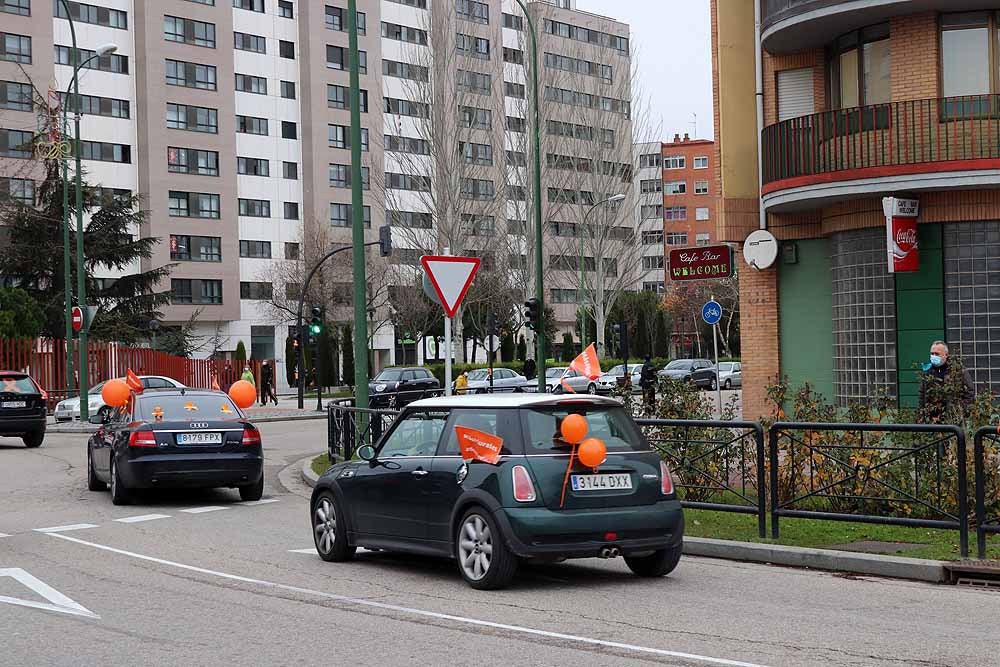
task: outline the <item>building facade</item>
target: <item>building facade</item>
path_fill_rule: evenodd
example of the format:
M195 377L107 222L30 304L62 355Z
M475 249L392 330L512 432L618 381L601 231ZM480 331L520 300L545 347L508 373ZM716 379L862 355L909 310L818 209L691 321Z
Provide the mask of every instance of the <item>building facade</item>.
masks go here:
M287 0L96 0L69 3L82 51L112 42L118 49L83 71L79 84L84 97L81 136L88 143L84 159L87 181L113 192L140 193L149 222L134 233L163 239L142 269L175 263L169 279L174 301L163 312L164 326L179 326L197 313L196 334L205 341L198 354L233 351L240 340L254 357L283 359L290 321L273 302L293 303L298 293L297 268L330 245L351 241L351 171L347 2ZM410 287L421 253L443 251L482 256L485 270L507 270L514 284L529 284L516 270L531 261L530 94L526 20L510 0L358 0L365 224L372 240L380 224L391 223L397 251L376 278L392 273L394 283ZM578 267L591 272L598 257L563 250L566 234L578 234L586 210L603 196L633 188L628 25L574 9L572 1L530 3L539 45L546 281L561 329L571 329L575 320ZM36 110L20 98L29 79L40 89L64 90L71 78L69 25L60 0L0 0L0 194L31 201L38 172L19 148L37 127ZM394 363L403 333L394 330L384 301L370 312L376 366ZM346 321L351 290L349 259L335 267L333 290L344 292L343 311L331 316ZM631 215L617 211L623 230L635 226ZM113 281L131 269L101 277ZM453 217L460 226L444 230Z
M685 133L682 137L675 134L671 142L662 144L663 217L666 246L689 246L708 245L713 240L715 220L715 199L719 196L711 164L714 160L714 142L710 140L692 139Z
M740 242L759 225L759 206L766 212L765 224L782 245L777 265L764 271L742 270L741 281L745 414L764 414L763 385L781 373L796 387L807 381L840 407L884 391L907 407L916 405L920 368L934 339L946 340L969 368L979 389L1000 389L1000 323L995 316L1000 277L1000 162L995 43L999 28L997 7L983 2L818 2L803 0L763 0L761 12L763 113L761 189L757 188L757 136L745 110L754 107L754 18L752 5L738 0L712 0L716 119L722 186L718 230L723 240ZM883 198L890 196L918 199L918 271L891 274Z

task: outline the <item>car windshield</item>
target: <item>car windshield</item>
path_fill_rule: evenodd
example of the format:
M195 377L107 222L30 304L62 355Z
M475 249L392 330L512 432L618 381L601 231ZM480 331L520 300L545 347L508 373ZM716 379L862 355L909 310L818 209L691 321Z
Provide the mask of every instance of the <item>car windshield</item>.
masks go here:
M546 372L546 377L551 378L557 378L562 376L567 370L567 368L549 368Z
M0 393L29 394L37 394L38 390L33 382L29 377L16 375L0 375Z
M167 396L154 394L139 397L136 407L136 418L150 422L234 419L242 416L229 397L221 393L208 394L176 395Z
M604 372L607 375L621 375L623 370L623 365L619 364Z
M488 375L487 369L479 369L468 372L468 378L470 381L477 380L483 380L487 379Z
M400 381L403 371L399 369L383 369L374 379L375 382L395 382Z
M609 452L648 451L649 448L635 424L622 407L603 407L588 409L574 405L573 409L531 409L525 411L530 445L526 449L539 453L554 450L568 450L569 446L561 437L560 428L562 420L570 413L582 414L586 418L588 427L586 437L598 438L604 442Z
M667 370L686 370L692 367L693 362L690 360L674 360L667 364L665 368Z
M733 368L733 362L719 362L719 370L723 372L731 371Z

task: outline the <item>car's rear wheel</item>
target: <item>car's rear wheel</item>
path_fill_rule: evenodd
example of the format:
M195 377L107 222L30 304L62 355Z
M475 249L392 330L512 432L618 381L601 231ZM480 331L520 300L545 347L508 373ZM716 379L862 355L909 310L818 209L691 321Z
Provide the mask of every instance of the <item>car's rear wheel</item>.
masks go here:
M112 503L115 505L127 505L131 504L132 498L132 493L122 481L118 467L112 454L111 462L110 477L110 488Z
M94 470L91 449L88 445L87 452L87 464L88 468L87 473L87 482L88 490L93 491L104 491L106 488L106 484L98 479Z
M240 496L242 501L257 501L261 499L264 487L264 478L263 471L258 481L249 485L240 486L239 489Z
M587 391L588 394L594 395L598 393L596 384L592 383L591 382L588 386Z
M36 448L40 446L44 439L45 432L42 430L28 433L22 436L22 441L27 448Z
M318 553L323 560L330 562L340 562L350 560L355 554L357 548L349 544L346 524L342 519L338 520L342 515L339 504L331 491L323 491L316 499L312 507L312 519L314 543Z
M112 407L105 405L100 408L97 413L101 418L103 422L109 422L114 411Z
M649 555L638 557L625 556L624 559L627 565L634 574L643 577L659 577L667 575L675 569L680 559L682 552L682 543L670 548L658 550Z
M461 575L472 588L483 590L492 590L506 587L516 574L518 559L507 546L496 522L490 513L480 507L475 507L466 512L459 524L456 539L456 555Z
M724 389L728 390L731 389L732 385L732 381L730 379L726 379L724 383Z

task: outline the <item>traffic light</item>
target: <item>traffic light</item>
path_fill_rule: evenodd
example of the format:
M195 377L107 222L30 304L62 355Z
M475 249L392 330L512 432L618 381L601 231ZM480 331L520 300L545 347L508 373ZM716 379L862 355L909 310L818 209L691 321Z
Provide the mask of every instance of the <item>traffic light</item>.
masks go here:
M298 332L293 332L290 336L292 340L293 349L297 350L300 346L300 336Z
M531 298L524 302L525 309L524 316L528 327L533 330L537 331L541 331L541 306L540 301L536 298Z
M391 255L392 248L391 237L391 227L388 225L382 225L379 229L379 244L380 256L385 257Z
M323 324L323 316L322 307L314 306L311 311L312 315L311 323L309 329L309 333L314 336L318 335L322 332Z

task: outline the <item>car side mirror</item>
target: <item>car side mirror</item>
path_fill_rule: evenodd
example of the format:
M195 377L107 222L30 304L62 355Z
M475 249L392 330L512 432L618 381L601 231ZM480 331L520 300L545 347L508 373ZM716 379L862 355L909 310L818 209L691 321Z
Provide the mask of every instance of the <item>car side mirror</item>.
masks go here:
M371 462L375 460L376 456L376 452L374 448L370 445L364 445L358 449L357 452L357 456L363 460Z
M88 422L92 424L97 424L99 425L108 423L110 420L107 415L101 414L95 414L89 416Z

